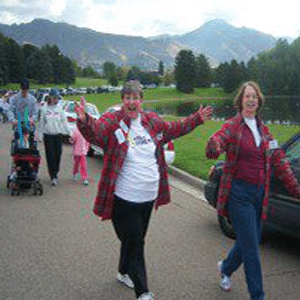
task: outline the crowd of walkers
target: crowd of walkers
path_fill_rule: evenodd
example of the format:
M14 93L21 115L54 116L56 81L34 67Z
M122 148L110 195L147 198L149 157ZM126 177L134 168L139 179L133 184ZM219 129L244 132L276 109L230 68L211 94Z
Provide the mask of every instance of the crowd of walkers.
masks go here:
M59 90L56 88L51 89L45 105L39 107L36 99L33 95L29 93L29 80L23 79L20 86L20 91L16 94L7 92L3 97L3 102L6 103L5 110L2 111L5 116L5 120L13 124L14 128L18 131L16 136L23 138L25 134L29 129L28 127L32 126L37 127L36 139L44 144L47 166L51 184L52 186L56 186L58 182L58 176L62 154L63 136L68 136L70 142L73 146L73 160L74 164L73 169L70 173L75 176L80 171L82 178L82 183L88 185L88 179L86 159L87 149L88 142L82 137L76 126L73 131L68 125L66 116L64 110L61 105L58 105L58 100L60 97ZM18 123L22 123L22 126L18 126Z
M76 103L77 125L72 133L66 123L66 118L61 107L56 104L60 94L57 89L52 89L47 103L40 113L38 130L39 140L43 139L51 184L55 186L57 182L62 150L61 134L68 134L73 147L74 165L72 171L73 180L77 180L80 166L82 182L88 184L87 166L85 157L90 144L94 144L104 149L103 166L93 211L103 220L111 220L116 234L121 243L118 269L116 273L116 279L126 286L133 289L138 300L152 300L156 298L148 286L145 257L144 255L145 239L153 208L157 209L171 201L166 162L164 154L164 145L173 140L189 133L212 118L212 110L210 106L202 107L187 117L176 121L166 121L156 113L143 111L142 104L144 99L142 87L138 81L133 80L124 84L121 92L122 110L106 113L97 120L87 113L84 98L80 103ZM271 167L275 169L275 174L283 183L293 196L300 199L300 187L283 152L264 123L260 115L265 99L258 85L254 82L246 82L241 87L233 101L237 112L236 116L226 121L222 128L211 136L206 145L206 156L210 159L217 159L221 154L226 153L226 161L221 179L217 206L219 215L230 216L237 236L235 243L225 259L216 263L216 270L219 274L221 289L227 292L232 288L231 275L243 264L250 300L266 300L263 284L263 277L259 251L262 223L266 218L270 186ZM21 91L10 99L8 111L8 120L14 124L25 116L28 122L36 122L38 117L37 101L28 94L29 82L25 79L21 84Z

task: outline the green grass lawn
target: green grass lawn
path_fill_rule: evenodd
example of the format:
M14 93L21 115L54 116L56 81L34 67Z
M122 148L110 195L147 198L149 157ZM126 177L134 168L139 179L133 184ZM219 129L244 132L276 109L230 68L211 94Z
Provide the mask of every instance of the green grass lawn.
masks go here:
M205 180L208 178L208 171L215 161L207 159L205 155L205 149L207 141L212 134L221 128L223 122L209 121L204 124L199 126L191 133L174 141L176 153L175 160L173 165L193 175L201 178ZM146 89L144 92L144 108L153 109L159 112L161 107L164 107L167 103L175 106L184 101L190 101L195 103L196 107L201 104L206 105L212 105L223 100L228 97L221 89L215 88L205 88L195 89L194 94L186 94L178 92L175 88L156 88L154 89ZM84 95L88 102L93 103L97 106L100 112L104 112L109 107L121 103L120 92L113 92L104 94L90 94ZM277 139L279 144L285 141L295 133L299 131L299 127L295 126L277 125L268 125L275 138ZM77 87L89 87L93 86L106 85L108 81L101 79L76 78L76 83L72 86ZM66 95L63 99L70 100L80 100L80 95ZM3 87L7 89L11 88L15 90L19 90L19 84L14 84ZM31 84L31 88L51 87L56 86L51 84L43 86ZM165 120L175 120L177 117L166 116ZM225 159L224 154L218 160ZM57 87L65 87L63 84Z
M190 174L205 180L208 180L208 171L215 162L215 160L207 159L205 153L205 147L210 136L215 132L219 130L224 122L209 121L204 124L199 126L189 134L174 140L174 144L176 153L173 165L189 173ZM291 126L271 124L268 127L276 140L277 138L279 145L287 140L294 134L300 130L299 126ZM165 119L170 121L176 119L173 117L166 117ZM225 155L221 155L218 160L225 160Z
M162 87L162 88L151 89L147 89L143 91L144 97L144 105L143 105L145 109L153 109L159 111L161 107L167 106L171 104L175 106L179 103L181 103L184 101L191 101L197 103L197 105L204 104L202 105L207 105L217 101L222 101L222 97L226 97L226 94L219 89L215 88L208 88L196 89L193 94L186 94L178 92L175 88L166 88ZM94 94L89 94L85 95L86 100L91 103L94 103L98 108L100 112L104 111L109 107L121 103L121 99L120 92L110 92L112 93ZM65 95L63 99L75 100L79 100L81 95Z
M210 136L222 127L223 122L209 121L204 124L199 126L191 133L174 141L176 153L175 160L173 165L193 175L201 178L207 181L208 175L208 171L215 161L207 159L205 155L205 146ZM174 106L179 101L186 100L190 100L197 103L198 105L202 104L207 105L218 101L222 101L222 98L226 96L223 92L217 89L197 89L194 94L188 95L177 92L176 89L166 88L159 88L157 89L149 89L144 91L144 100L145 98L144 108L157 108L157 104L162 105L166 102L172 102ZM114 93L102 94L98 94L86 95L87 102L95 103L101 113L109 107L121 103L120 94L119 92L112 92ZM291 126L271 124L269 126L271 132L278 141L279 144L285 141L295 133L299 131L299 126ZM174 120L178 117L166 116L165 120ZM80 96L70 96L73 99L79 100ZM224 160L226 156L222 155L218 160ZM158 102L152 100L159 100L159 104Z
M106 79L92 78L86 78L76 77L75 82L76 83L69 85L75 88L82 87L90 87L106 85L108 84ZM66 88L66 84L58 84L60 85L50 83L48 84L43 84L43 85L35 83L30 80L30 89L38 89L48 87L53 88L51 87ZM11 89L12 90L19 90L20 87L20 83L10 83L6 85L1 87L2 88L7 90Z

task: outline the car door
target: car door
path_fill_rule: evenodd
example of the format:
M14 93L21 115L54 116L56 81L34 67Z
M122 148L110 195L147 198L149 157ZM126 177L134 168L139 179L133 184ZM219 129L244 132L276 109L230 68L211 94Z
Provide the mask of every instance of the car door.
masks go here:
M270 226L285 233L293 235L300 237L300 203L299 199L292 197L288 191L284 186L281 181L277 179L272 174L271 194L268 212L268 222ZM284 148L287 158L290 162L292 168L300 184L300 136L296 135Z

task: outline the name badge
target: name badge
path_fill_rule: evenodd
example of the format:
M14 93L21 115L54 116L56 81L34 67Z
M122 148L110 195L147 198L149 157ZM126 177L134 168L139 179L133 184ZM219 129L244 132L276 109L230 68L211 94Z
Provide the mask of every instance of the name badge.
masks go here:
M125 124L123 120L121 120L119 124L120 124L120 126L125 133L128 133L129 129L127 125Z
M133 137L132 132L130 131L127 137L127 139L129 142L131 147L135 147L136 145L136 144Z
M272 140L270 141L269 142L269 148L271 149L275 149L279 148L277 140Z
M115 135L119 143L120 144L126 141L126 139L121 129L120 128L115 131Z

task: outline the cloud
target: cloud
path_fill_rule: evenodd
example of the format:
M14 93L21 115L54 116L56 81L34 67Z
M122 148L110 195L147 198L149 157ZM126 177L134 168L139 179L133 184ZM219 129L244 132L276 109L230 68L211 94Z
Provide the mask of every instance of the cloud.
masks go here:
M299 19L300 14L293 0L286 0L282 3L269 0L212 0L208 1L190 0L85 0L0 0L0 23L7 24L31 22L34 18L44 18L53 21L65 22L77 26L90 28L100 32L140 36L153 36L161 34L182 34L197 29L209 20L219 18L224 20L233 26L240 27L244 26L277 36L299 36L300 30L300 25L295 21Z
M92 2L96 5L100 4L107 5L114 5L119 1L117 0L93 0Z
M55 17L61 13L61 10L64 6L64 1L61 0L58 5L57 1L53 0L48 0L47 2L36 0L14 1L16 0L10 1L6 1L0 0L0 17L1 23L7 24L18 23L16 24L22 23L26 23L31 21L37 18L45 18L55 20Z

